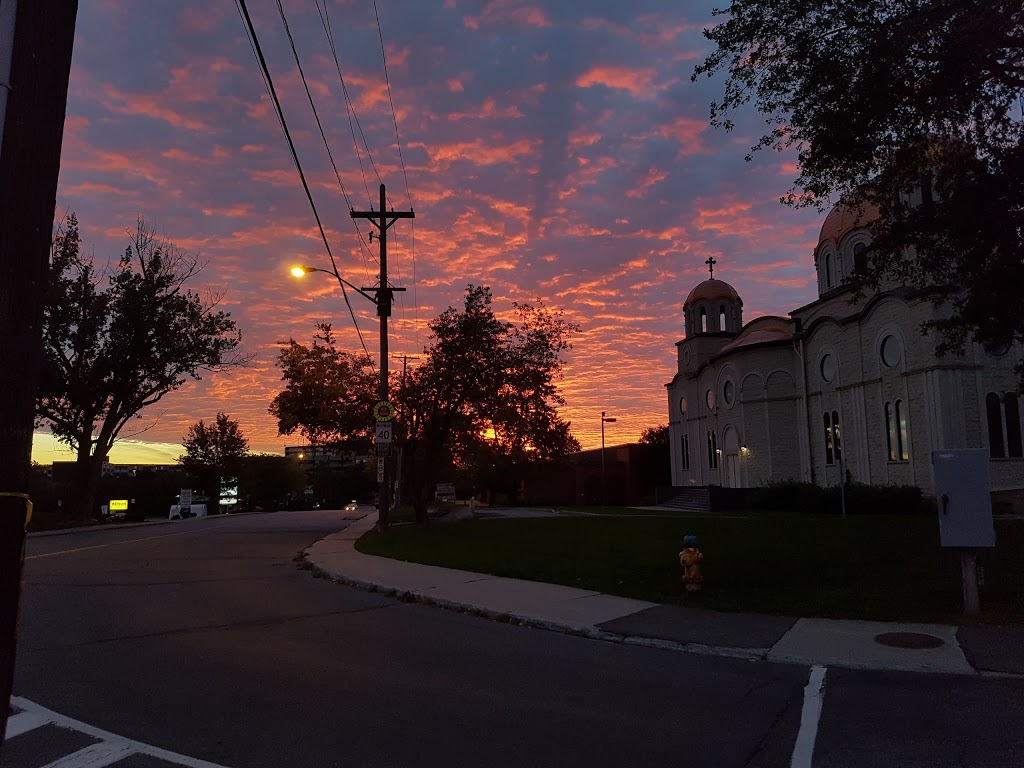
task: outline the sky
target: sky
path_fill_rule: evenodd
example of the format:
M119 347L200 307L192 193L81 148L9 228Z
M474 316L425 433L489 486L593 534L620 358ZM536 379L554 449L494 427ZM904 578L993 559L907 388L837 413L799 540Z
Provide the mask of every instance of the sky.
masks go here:
M708 106L721 92L723 79L690 81L694 66L712 49L700 32L712 23L711 2L668 0L376 0L335 0L326 0L327 29L321 15L325 0L281 0L338 174L334 170L308 102L275 1L248 0L248 7L341 276L356 285L373 285L378 268L366 221L354 223L347 212L377 207L379 183L386 183L390 205L417 213L389 230L388 259L392 285L402 286L389 327L391 354L423 358L431 319L450 306L461 306L467 284L488 285L499 316L509 315L513 302L540 302L582 326L565 358L562 414L585 449L601 446L601 411L618 420L605 426L607 445L635 442L645 428L669 421L665 385L675 373L675 343L684 336L682 306L688 292L708 275L705 259L717 259L715 277L731 282L744 300L744 322L765 314L784 314L816 297L812 252L824 214L780 205L797 173L793 155L765 152L743 159L766 125L754 111L739 114L731 134L709 127ZM217 292L241 330L250 366L207 375L169 395L130 424L109 458L116 463L172 463L191 424L223 412L239 422L253 451L280 453L302 437L279 435L267 405L283 386L276 360L283 341L311 342L317 322L332 322L342 348L357 351L360 343L338 284L328 275L289 276L294 265L331 266L237 9L231 2L86 0L79 5L56 214L77 213L85 251L100 265L118 258L140 216L156 232L207 263L192 288ZM377 357L378 322L371 302L348 293L367 348ZM33 458L43 464L62 457L52 436L38 433Z

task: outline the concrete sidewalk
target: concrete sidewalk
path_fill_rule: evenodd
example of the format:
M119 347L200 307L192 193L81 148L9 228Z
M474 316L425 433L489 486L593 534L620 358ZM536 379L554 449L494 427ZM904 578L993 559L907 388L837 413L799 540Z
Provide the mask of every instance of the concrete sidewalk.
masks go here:
M308 563L334 581L501 620L608 641L629 643L690 652L768 661L853 668L970 675L1024 675L1024 628L959 628L950 625L833 620L719 612L639 601L563 586L487 575L366 555L355 550L354 542L377 523L375 511L342 531L322 539L305 551Z

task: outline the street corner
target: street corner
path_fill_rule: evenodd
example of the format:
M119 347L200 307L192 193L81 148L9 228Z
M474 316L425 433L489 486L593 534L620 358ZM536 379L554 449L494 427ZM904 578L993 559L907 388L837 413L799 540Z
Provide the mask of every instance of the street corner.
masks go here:
M976 674L975 669L967 659L957 639L957 627L937 624L898 623L802 618L768 651L767 660L775 662L818 664L850 668L970 675Z

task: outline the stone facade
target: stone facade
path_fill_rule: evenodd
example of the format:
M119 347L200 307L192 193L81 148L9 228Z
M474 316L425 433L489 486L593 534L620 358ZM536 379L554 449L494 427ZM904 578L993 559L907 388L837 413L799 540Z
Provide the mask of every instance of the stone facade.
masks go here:
M875 484L917 485L929 494L934 487L930 452L941 449L982 448L990 452L990 480L993 491L1024 490L1021 410L1014 365L1024 354L1018 346L1001 355L988 354L978 345L970 345L962 356L935 356L935 338L921 335L921 324L941 311L909 289L894 285L854 304L842 280L858 266L870 237L860 218L835 209L826 220L815 253L819 299L784 316L764 316L743 325L741 296L728 283L712 278L695 287L684 302L685 338L676 343L678 371L668 386L672 484L753 487L772 480L797 479L830 486L839 483L843 472L851 481Z

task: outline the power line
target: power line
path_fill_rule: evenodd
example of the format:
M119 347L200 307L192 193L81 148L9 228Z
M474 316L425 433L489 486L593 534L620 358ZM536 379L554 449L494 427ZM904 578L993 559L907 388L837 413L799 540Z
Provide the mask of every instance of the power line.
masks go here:
M334 271L338 273L337 266L303 171L292 139L267 65L246 5L245 0L236 0L236 6L243 18L250 37L250 43L255 53L276 110L278 118L288 144L293 161L299 174L302 185L311 208ZM339 280L345 301L362 347L369 359L369 354L344 285Z
M328 13L326 0L325 1L322 13L320 7L319 0L316 0L317 9L320 14L321 22L327 36L341 84L346 105L353 142L368 200L372 208L372 200L366 180L361 156L355 134L355 129L352 124L354 119L355 125L358 129L367 158L379 183L384 183L374 162L364 133L342 73Z
M324 9L320 9L320 0L315 0L316 6L336 65L346 105L346 112L355 155L357 159L363 184L367 197L368 203L372 206L372 202L361 155L355 133L355 127L353 123L354 107L351 102L343 75L342 75L327 8L327 0L324 0ZM357 114L354 121L358 124ZM360 133L362 136L362 129L360 124Z
M411 209L413 206L413 200L408 180L407 170L404 161L396 112L394 106L387 65L386 53L376 0L373 0L373 4L381 49L383 66L390 106L392 113L396 137L396 143L404 178L407 196ZM416 284L415 279L416 259L415 223L413 221L411 229L411 253L413 264L413 272L414 308L418 306L415 296ZM402 307L404 314L404 301Z
M354 208L340 175L323 128L302 67L281 0L276 0L279 12L306 94L336 178L349 210ZM361 244L368 252L372 253L364 240L361 232L356 221L352 220ZM364 270L368 269L364 254Z

